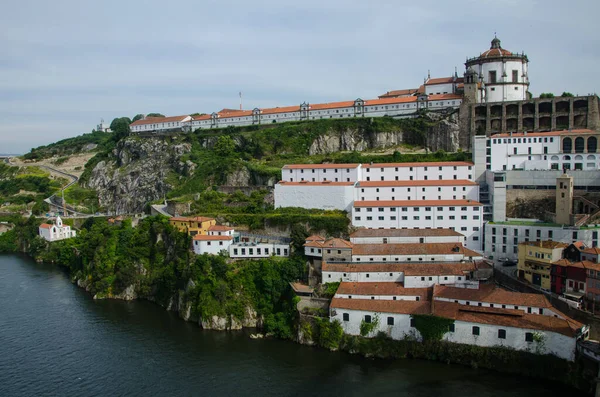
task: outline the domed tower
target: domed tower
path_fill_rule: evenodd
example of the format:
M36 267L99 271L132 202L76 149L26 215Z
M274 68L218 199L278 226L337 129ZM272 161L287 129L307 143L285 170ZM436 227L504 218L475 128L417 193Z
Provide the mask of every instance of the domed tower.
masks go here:
M528 89L529 85L528 72L528 57L523 53L513 53L501 47L501 42L496 36L491 42L490 49L482 53L480 56L468 59L465 64L467 71L472 70L476 72L479 78L479 89L483 91L478 97L477 102L498 102L523 100L528 99ZM465 92L467 89L465 79Z

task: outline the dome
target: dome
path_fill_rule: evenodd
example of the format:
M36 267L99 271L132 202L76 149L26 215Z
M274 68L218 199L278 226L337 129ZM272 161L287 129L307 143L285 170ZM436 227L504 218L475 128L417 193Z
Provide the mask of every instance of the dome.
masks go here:
M513 53L509 51L502 48L501 45L501 41L497 37L493 37L495 38L491 41L491 45L490 49L481 54L480 58L502 57L503 56L511 56L514 54Z

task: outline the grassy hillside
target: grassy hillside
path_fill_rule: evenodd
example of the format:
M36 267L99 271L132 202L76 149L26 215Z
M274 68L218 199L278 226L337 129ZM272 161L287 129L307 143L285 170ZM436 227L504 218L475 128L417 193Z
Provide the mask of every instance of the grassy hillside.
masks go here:
M66 156L91 150L104 151L114 147L113 133L107 133L95 131L94 132L71 138L68 138L51 144L34 148L22 157L27 160L39 160L56 156L60 156L62 161L66 160Z
M52 179L48 173L37 167L12 167L0 162L0 212L18 212L28 210L32 210L36 215L47 211L48 207L43 200L59 190L67 181L63 179Z

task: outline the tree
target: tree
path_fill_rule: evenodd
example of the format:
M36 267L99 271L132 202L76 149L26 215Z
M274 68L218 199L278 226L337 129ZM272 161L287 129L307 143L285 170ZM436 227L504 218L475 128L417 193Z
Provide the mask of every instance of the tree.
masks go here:
M144 115L142 114L137 114L132 120L132 122L134 122L138 120L140 120L144 118Z
M119 123L126 124L127 124L128 127L130 123L131 124L132 120L127 117L122 117L113 119L110 125L110 129L114 131Z
M151 113L147 114L147 117L166 117L163 114L159 113Z
M115 141L119 141L121 139L126 137L130 134L130 130L129 125L131 124L131 120L126 117L120 117L122 118L117 118L112 121L110 127L114 133L114 137Z
M554 98L554 94L552 93L542 93L541 95L540 93L540 98Z
M217 141L214 146L215 153L223 159L233 156L235 149L235 142L230 136L222 135L218 137Z
M568 92L563 92L561 95L561 97L574 97L574 95L572 93Z

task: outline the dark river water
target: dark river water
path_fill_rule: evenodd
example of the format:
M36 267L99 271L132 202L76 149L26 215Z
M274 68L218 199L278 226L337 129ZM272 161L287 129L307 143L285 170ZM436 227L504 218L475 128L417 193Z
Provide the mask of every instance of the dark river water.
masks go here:
M381 395L446 397L455 396L576 396L577 392L544 382L486 371L417 360L384 361L367 359L342 353L335 353L277 340L250 340L247 333L204 331L195 324L185 322L150 302L95 301L84 291L71 284L66 274L54 266L37 264L26 258L18 256L0 256L0 396L185 396L189 395L244 396L306 396L321 395L360 396Z

